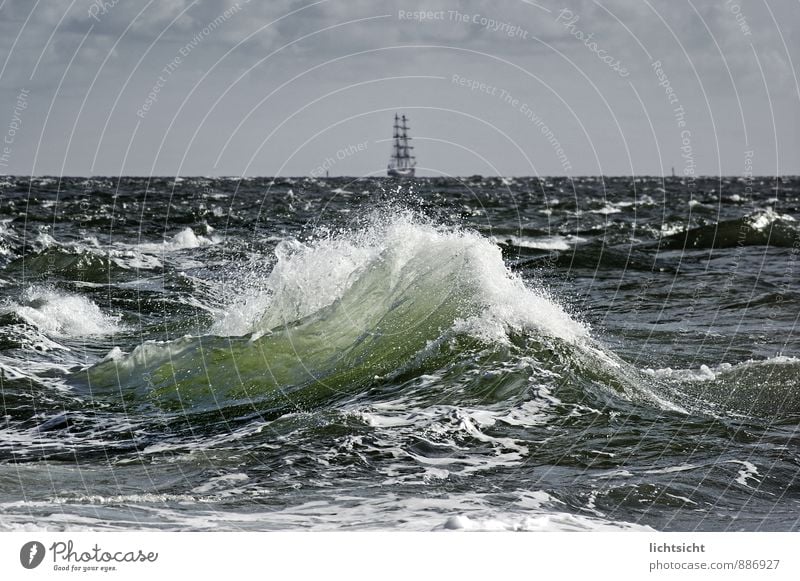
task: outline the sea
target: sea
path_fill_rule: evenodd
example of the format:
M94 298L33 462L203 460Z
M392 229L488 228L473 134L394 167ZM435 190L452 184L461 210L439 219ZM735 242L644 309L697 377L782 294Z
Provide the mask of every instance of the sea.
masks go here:
M0 530L385 531L795 531L800 521L800 177L731 177L423 178L399 181L386 178L32 177L0 176Z

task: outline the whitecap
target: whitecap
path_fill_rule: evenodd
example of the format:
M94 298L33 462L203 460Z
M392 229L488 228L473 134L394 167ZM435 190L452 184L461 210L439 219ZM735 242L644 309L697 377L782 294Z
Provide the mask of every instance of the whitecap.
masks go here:
M15 313L27 322L45 333L60 337L75 337L93 335L106 335L119 332L122 328L117 318L104 313L99 306L86 297L61 291L45 286L31 286L23 292L20 302L9 305L4 311Z

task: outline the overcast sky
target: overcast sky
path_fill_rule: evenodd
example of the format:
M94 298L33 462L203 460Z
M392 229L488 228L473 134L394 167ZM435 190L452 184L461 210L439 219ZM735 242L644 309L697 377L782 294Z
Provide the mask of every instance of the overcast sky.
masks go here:
M497 1L263 0L0 0L0 173L44 175L308 175L328 168L331 175L385 175L394 112L408 115L418 160L418 175L655 175L694 172L699 175L800 174L799 0L505 0Z

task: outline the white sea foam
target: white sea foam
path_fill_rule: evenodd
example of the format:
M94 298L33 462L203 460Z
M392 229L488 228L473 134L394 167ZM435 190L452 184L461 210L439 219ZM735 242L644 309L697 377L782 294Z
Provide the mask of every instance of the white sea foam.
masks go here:
M163 268L163 260L167 258L169 254L184 250L210 246L220 243L220 237L210 233L214 230L209 226L205 226L209 236L197 235L192 228L187 227L161 242L146 242L138 244L118 244L113 248L107 251L110 259L119 267L128 269L147 270ZM181 267L189 269L190 265L184 262Z
M682 464L682 465L663 467L665 468L657 468L644 471L644 474L667 474L686 471L691 470L698 468L698 466L690 464Z
M677 234L686 230L686 225L680 222L663 222L660 227L661 234L666 237L671 236Z
M470 504L478 508L465 513L462 499L421 497L406 499L401 503L395 494L377 495L371 498L359 497L332 498L326 501L312 500L285 508L268 510L222 511L216 506L205 504L219 500L223 495L171 494L127 494L120 495L49 499L45 501L20 501L0 504L4 517L0 524L0 530L126 530L133 526L139 529L214 531L227 530L283 530L302 527L306 530L329 531L341 530L343 523L352 523L349 528L368 530L383 529L416 531L429 530L484 531L633 531L655 532L652 528L638 524L571 514L563 511L547 512L543 509L529 510L527 515L491 512L481 494L474 495ZM104 505L103 516L92 516L93 512L75 513L87 504ZM268 496L269 490L252 491L251 496ZM131 506L139 509L136 520L131 520ZM398 503L408 509L398 511Z
M249 480L249 477L243 473L234 473L215 477L192 489L192 492L200 494L205 494L211 492L216 493L220 493L220 491L230 487L231 484Z
M578 244L587 241L583 238L575 236L561 236L555 235L544 237L535 238L516 236L496 236L492 239L497 243L504 243L509 241L514 245L519 247L544 250L569 250Z
M597 209L590 210L590 213L600 214L605 215L609 215L619 213L623 211L619 208L620 204L614 204L608 203L601 208Z
M68 293L45 286L31 286L23 292L20 302L11 304L5 308L6 312L14 312L23 319L43 332L58 337L75 337L91 335L103 335L112 334L121 330L118 319L102 312L99 306L86 297Z
M748 461L732 460L728 462L742 465L743 467L739 472L737 477L735 480L738 484L750 488L754 488L748 481L748 479L754 480L758 484L760 475L755 465Z
M162 260L172 253L185 250L211 246L219 243L221 239L213 233L213 228L206 225L207 236L196 234L192 228L187 227L159 243L153 242L147 242L136 244L123 243L119 242L110 247L103 246L96 237L90 237L78 242L73 241L63 242L56 239L46 231L40 231L33 240L32 247L36 252L42 252L51 248L64 248L76 252L85 252L97 256L106 256L115 264L121 268L151 270L164 267ZM0 244L0 255L3 248ZM0 230L0 239L3 231Z
M696 382L713 381L717 379L722 375L749 368L776 365L793 365L800 364L800 358L779 355L774 357L761 360L749 360L733 365L729 363L721 363L717 365L709 366L705 364L701 364L698 369L673 369L669 367L658 369L647 368L642 370L646 374L656 378L667 379L676 379L682 381Z
M143 243L138 245L137 249L141 252L153 254L161 254L165 252L169 252L202 247L212 245L218 243L219 239L215 236L208 237L196 234L190 227L187 227L176 234L160 243Z
M0 220L0 256L12 255L11 247L7 243L9 239L17 236L13 229L9 224L12 221L9 219Z
M668 368L657 369L647 368L642 371L648 375L659 378L678 378L687 381L703 381L714 380L716 377L716 372L711 370L707 365L703 364L697 370L689 369L677 369ZM721 364L724 366L730 367L730 364Z
M448 530L477 531L493 531L497 532L508 531L648 531L655 530L646 526L618 521L612 521L560 512L522 517L514 515L483 518L470 517L465 515L459 515L448 518L441 528Z
M746 218L751 228L761 231L766 229L777 221L794 222L795 218L787 214L780 214L772 210L762 210Z

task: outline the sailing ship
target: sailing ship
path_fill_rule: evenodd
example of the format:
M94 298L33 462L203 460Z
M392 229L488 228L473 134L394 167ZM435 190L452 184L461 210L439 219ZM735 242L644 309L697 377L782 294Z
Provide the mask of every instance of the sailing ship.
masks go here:
M407 119L405 115L399 116L395 114L393 130L393 137L394 141L392 153L386 174L390 177L414 177L416 161L414 156L410 153L413 148L409 143Z

